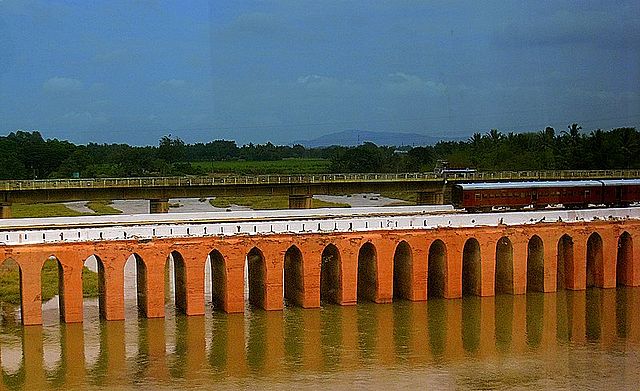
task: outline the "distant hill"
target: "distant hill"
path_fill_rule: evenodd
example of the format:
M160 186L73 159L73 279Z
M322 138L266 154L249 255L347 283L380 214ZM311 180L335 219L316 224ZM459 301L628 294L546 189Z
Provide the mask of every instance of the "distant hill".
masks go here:
M328 134L309 140L303 140L295 141L294 144L300 144L306 147L314 148L315 147L324 147L333 145L348 146L356 146L366 142L371 142L377 145L398 146L406 145L413 146L431 145L440 141L440 138L413 133L385 132L377 132L353 129Z

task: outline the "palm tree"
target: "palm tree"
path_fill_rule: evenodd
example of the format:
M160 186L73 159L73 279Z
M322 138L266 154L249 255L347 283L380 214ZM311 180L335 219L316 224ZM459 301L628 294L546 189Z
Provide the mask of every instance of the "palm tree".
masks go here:
M503 138L503 134L496 129L491 129L487 134L487 135L492 142L496 142L502 139Z

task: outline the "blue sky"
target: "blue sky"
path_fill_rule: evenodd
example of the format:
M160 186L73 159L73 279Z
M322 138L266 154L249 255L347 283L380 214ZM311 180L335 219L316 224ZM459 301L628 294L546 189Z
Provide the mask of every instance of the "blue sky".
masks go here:
M0 135L19 129L41 131L46 138L56 137L77 142L156 144L162 135L171 134L189 142L227 138L241 143L270 141L281 144L348 129L421 133L438 137L462 137L496 128L504 132L535 131L551 125L559 132L575 121L588 130L640 124L640 1L431 1L405 0L383 1L306 0L252 1L121 1L0 0Z

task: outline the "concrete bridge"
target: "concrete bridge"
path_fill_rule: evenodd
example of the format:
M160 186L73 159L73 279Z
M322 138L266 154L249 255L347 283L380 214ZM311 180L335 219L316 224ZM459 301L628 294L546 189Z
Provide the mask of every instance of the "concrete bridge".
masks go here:
M384 303L397 299L420 301L433 297L458 298L464 295L492 296L497 293L522 294L528 291L552 292L561 289L582 290L591 286L610 288L620 285L640 286L640 254L632 248L640 236L640 208L600 209L464 214L445 207L393 207L389 208L332 209L292 211L207 213L203 214L117 216L19 220L3 220L0 229L2 260L13 259L20 269L22 323L26 325L42 323L41 271L46 259L56 259L59 270L59 299L61 320L70 323L83 320L82 267L89 258L96 258L98 266L100 314L106 320L122 320L125 316L124 296L125 262L136 263L138 309L148 318L164 317L166 265L173 262L176 308L188 315L202 315L205 310L205 268L210 264L213 304L225 312L243 312L246 292L249 304L269 310L281 310L285 302L306 308L319 307L323 301L349 306L362 300Z
M289 196L289 207L297 209L310 208L312 195L317 194L339 195L359 193L393 191L407 191L416 193L416 203L421 204L442 204L446 202L450 188L445 185L456 181L475 182L514 180L545 180L599 178L640 178L640 170L546 170L542 171L466 172L452 174L418 173L328 174L304 175L286 175L179 177L117 178L30 180L0 181L0 217L9 219L11 203L65 202L70 201L127 199L150 199L150 213L164 213L169 210L169 198L197 198L215 196L265 196L282 195Z

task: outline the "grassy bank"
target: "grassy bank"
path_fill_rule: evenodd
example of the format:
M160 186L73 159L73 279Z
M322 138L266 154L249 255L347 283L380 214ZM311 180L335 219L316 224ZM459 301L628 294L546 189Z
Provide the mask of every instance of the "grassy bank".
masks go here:
M122 211L116 209L111 206L112 202L108 201L100 200L102 201L90 201L85 205L99 215L105 215L122 214Z
M247 197L218 197L210 200L211 206L222 208L227 208L233 205L246 206L256 210L275 209L287 209L289 204L289 200L288 196L273 196L269 197L261 196L249 196ZM312 208L335 207L349 207L349 205L345 203L335 203L312 199Z
M56 203L40 203L36 204L12 204L11 207L12 218L29 218L52 217L67 217L87 215L86 213L79 212L71 209L62 204Z

